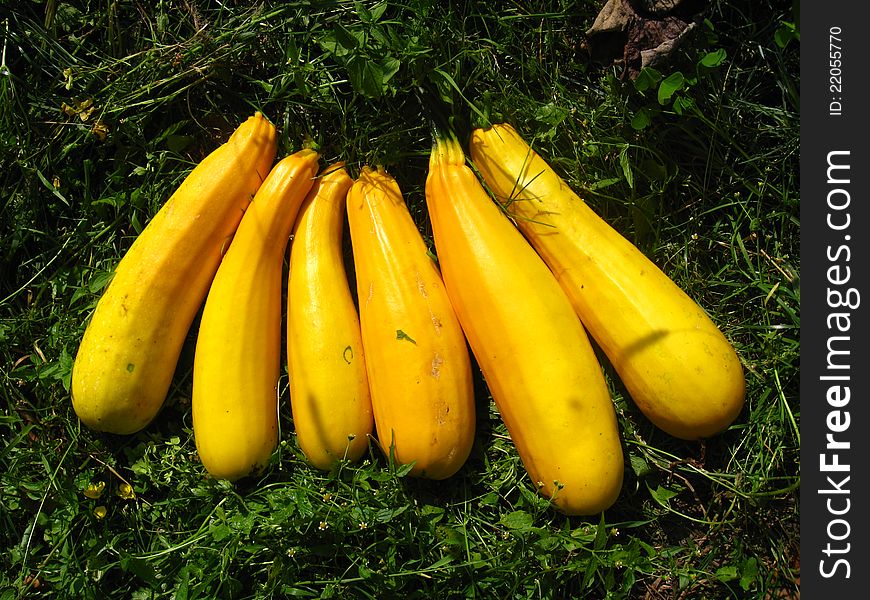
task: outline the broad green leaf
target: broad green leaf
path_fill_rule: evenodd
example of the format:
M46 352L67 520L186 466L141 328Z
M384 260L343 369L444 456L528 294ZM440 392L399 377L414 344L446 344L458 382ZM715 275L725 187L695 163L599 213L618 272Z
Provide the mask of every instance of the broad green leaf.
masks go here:
M401 465L396 471L396 477L403 477L409 474L415 465L415 461Z
M153 589L156 589L159 585L156 572L152 564L145 559L127 555L120 560L120 565L122 570L133 574L147 584Z
M349 52L355 50L360 47L362 40L362 34L355 31L349 30L340 24L336 24L333 30L335 40L342 49Z
M232 534L232 530L227 524L223 523L219 523L211 527L211 533L212 537L215 542L219 542L228 537Z
M742 565L740 581L740 586L744 591L748 591L751 586L755 581L758 575L758 560L754 557L749 557Z
M384 86L384 70L380 65L360 55L354 55L347 62L347 67L351 83L356 91L366 97L376 99L382 97Z
M100 271L89 281L87 288L91 293L97 293L104 289L114 277L114 271Z
M185 565L180 571L178 584L175 589L173 600L188 600L189 595L189 591L190 569L189 565Z
M390 56L386 56L381 61L381 67L383 72L382 81L384 85L400 70L401 63L397 58Z
M651 122L651 116L650 111L645 107L643 107L637 111L631 121L632 128L638 131L642 130L648 126Z
M620 182L622 178L608 178L606 179L600 180L588 186L588 189L593 190L597 190L609 187Z
M533 519L531 515L525 511L520 510L516 510L501 517L500 523L509 529L517 531L527 531L532 527Z
M295 597L300 598L313 598L318 596L318 594L310 590L295 587L291 587L284 585L286 586L282 586L281 593L285 596Z
M428 570L436 570L441 568L449 564L454 560L453 556L449 555L445 555L430 566Z
M634 81L635 88L642 93L649 89L653 88L661 81L662 77L661 73L652 67L643 67Z
M723 63L727 55L726 50L722 48L708 53L699 61L701 65L708 68L715 68Z
M629 456L629 461L632 469L638 477L641 477L648 474L651 470L649 465L643 457L631 454Z
M784 48L793 40L800 41L800 33L797 29L794 23L786 22L782 22L775 32L774 37L775 42L780 48Z
M619 159L621 168L622 168L625 179L630 188L634 189L634 178L628 154L629 145L625 144L621 150Z
M560 124L564 121L568 114L567 110L551 102L537 108L535 115L535 119L540 122L554 127Z
M167 136L165 141L168 148L173 152L180 153L192 143L195 141L194 137L189 135L180 135L175 134Z
M373 23L378 21L383 15L387 7L387 2L380 2L367 9L361 2L356 2L355 6L357 13L361 20L367 23Z
M684 87L685 79L681 72L677 71L666 78L660 83L658 91L658 102L663 105L668 103L674 94Z
M337 58L343 58L348 56L360 46L360 39L352 32L340 25L336 25L332 31L326 33L319 38L318 42L323 49Z
M674 111L679 115L682 115L694 106L694 102L692 98L683 95L679 95L674 99L673 106Z
M603 550L606 546L609 533L606 524L603 512L600 517L596 532L596 535L593 544L593 548L597 551Z
M654 500L661 505L665 507L669 507L669 500L678 494L678 492L661 486L660 485L654 490L648 486L647 486Z

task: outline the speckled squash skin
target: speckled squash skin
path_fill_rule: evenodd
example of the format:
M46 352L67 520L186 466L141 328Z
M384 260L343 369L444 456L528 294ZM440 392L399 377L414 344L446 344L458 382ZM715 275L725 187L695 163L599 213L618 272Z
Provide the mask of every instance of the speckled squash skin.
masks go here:
M366 452L373 427L372 409L358 314L346 274L342 249L344 219L346 211L346 193L354 182L340 163L323 169L302 206L294 229L290 252L287 303L287 347L290 401L297 440L308 460L319 469L329 470L340 460L356 461Z
M473 131L470 146L472 160L487 183L561 283L586 328L605 352L637 406L656 426L676 437L691 440L709 437L726 429L738 416L744 404L745 382L742 367L734 348L702 308L629 241L602 220L508 124Z
M392 447L396 461L403 464L416 463L409 474L432 479L444 479L454 474L465 463L474 442L475 412L470 359L464 335L446 293L442 279L408 210L396 181L384 170L365 167L347 195L347 210L356 274L363 344L378 440L385 453Z
M75 359L72 377L72 404L81 422L91 429L117 434L129 434L139 431L151 422L163 405L185 340L197 312L201 307L225 250L247 207L274 162L276 151L276 130L261 113L257 113L240 126L227 141L200 162L144 229L117 265L113 278L99 301L86 329Z
M192 411L194 436L201 461L213 478L233 481L262 471L277 444L278 414L278 381L280 373L283 262L290 232L301 204L312 186L318 169L318 153L306 149L286 157L275 165L251 202L221 263L207 296L197 337L193 371Z
M593 515L615 503L623 481L624 461L615 412L601 368L585 332L568 299L547 266L491 199L466 163L457 140L442 137L433 149L426 186L426 198L440 265L447 290L493 398L528 473L541 494L552 499L556 508L569 515Z

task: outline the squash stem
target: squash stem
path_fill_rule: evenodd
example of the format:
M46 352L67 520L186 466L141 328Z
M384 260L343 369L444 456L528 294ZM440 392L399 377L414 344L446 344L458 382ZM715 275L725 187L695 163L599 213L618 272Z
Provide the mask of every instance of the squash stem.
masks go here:
M465 156L458 138L452 128L440 128L433 120L432 125L433 146L430 158L430 168L440 165L465 165Z

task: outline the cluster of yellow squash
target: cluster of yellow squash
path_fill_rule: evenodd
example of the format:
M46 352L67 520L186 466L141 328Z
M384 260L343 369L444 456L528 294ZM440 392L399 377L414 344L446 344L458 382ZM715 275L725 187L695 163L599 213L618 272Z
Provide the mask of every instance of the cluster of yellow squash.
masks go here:
M233 480L260 471L277 445L282 266L291 229L287 310L287 356L292 417L301 448L313 465L327 470L339 459L356 460L366 451L371 430L400 463L415 462L411 474L436 479L448 478L464 464L471 450L476 426L469 345L531 479L566 514L592 515L612 505L621 489L624 462L614 407L586 330L609 358L638 407L661 429L683 439L705 438L725 429L738 415L745 399L743 371L734 349L702 309L629 242L601 220L507 124L474 130L470 145L472 161L502 206L491 200L452 134L436 136L424 191L439 262L433 260L393 178L384 169L364 167L354 182L340 163L318 172L318 153L305 149L275 163L276 129L258 112L197 166L149 224L122 259L85 332L73 369L72 402L81 421L93 429L122 434L138 431L153 419L164 401L187 332L205 298L194 357L192 410L195 441L204 466L215 477ZM345 273L341 247L344 214L349 225L356 280L358 312Z

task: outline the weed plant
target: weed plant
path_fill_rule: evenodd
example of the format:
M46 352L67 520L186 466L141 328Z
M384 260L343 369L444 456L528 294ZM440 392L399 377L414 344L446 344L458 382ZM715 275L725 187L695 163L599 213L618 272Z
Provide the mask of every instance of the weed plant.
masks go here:
M753 598L799 598L799 345L798 16L790 2L709 1L702 22L668 62L630 81L614 66L592 64L584 47L584 33L601 7L592 1L429 3L310 1L275 3L180 0L47 2L0 0L0 573L0 597L107 598ZM602 360L616 404L626 457L626 481L617 503L597 518L564 517L536 495L480 376L477 385L478 426L473 454L457 475L440 484L409 478L374 445L362 462L321 472L307 466L294 438L285 371L280 382L281 442L264 474L236 486L208 479L196 456L191 427L192 328L163 411L142 433L123 437L93 433L80 424L70 405L72 360L90 314L121 255L193 166L257 109L278 125L280 157L313 140L326 162L345 160L354 176L363 164L383 164L396 177L431 248L423 192L430 144L428 116L435 109L449 114L461 139L486 120L512 122L599 214L637 245L710 313L740 354L747 380L747 405L731 429L705 442L682 442L658 430L635 408L609 364Z

